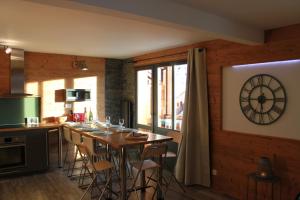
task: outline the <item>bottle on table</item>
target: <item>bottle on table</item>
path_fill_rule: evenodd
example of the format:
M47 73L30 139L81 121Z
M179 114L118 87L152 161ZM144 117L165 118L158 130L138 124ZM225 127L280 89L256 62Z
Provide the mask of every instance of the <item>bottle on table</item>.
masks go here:
M84 122L87 123L89 119L88 114L86 107L84 107Z
M93 120L93 114L91 110L91 109L90 107L89 116L89 122L92 122Z

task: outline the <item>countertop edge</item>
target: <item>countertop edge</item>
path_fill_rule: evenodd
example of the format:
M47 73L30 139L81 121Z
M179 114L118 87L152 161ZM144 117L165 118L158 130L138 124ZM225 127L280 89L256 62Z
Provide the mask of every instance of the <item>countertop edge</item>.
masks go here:
M31 125L25 125L24 123L23 127L11 128L6 128L0 129L0 134L1 132L5 132L22 131L27 130L40 129L57 128L61 127L62 125L63 124L55 123L41 123L43 124Z

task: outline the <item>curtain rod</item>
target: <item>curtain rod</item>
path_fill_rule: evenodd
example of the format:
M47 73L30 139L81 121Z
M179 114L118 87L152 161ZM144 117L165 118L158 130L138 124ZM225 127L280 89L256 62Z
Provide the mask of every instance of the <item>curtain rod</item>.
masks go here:
M157 59L171 56L183 54L188 52L188 50L185 51L172 54L159 56L157 57L147 58L139 60L134 60L127 62L130 63L135 63L139 62L153 59ZM198 51L200 52L204 50L206 48L199 48Z
M144 61L148 60L161 58L166 57L177 55L183 54L188 52L186 51L184 52L176 53L172 54L159 56L157 57L147 58L139 60L132 61L134 62L132 63L138 63L136 62Z

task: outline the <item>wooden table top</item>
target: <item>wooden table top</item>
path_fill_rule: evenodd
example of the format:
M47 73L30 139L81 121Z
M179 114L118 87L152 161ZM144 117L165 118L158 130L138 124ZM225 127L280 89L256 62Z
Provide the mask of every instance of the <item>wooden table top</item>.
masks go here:
M127 146L137 145L142 144L153 143L170 141L174 138L166 136L149 132L141 131L137 131L140 133L147 134L148 136L147 140L143 139L140 140L136 139L132 140L127 138L128 134L131 134L127 132L118 132L116 129L112 128L108 129L112 132L109 134L94 134L91 132L86 132L76 128L72 128L71 126L67 126L70 128L81 133L82 135L93 138L104 144L108 144L114 148L117 149ZM104 131L106 129L104 128L99 128L99 129Z

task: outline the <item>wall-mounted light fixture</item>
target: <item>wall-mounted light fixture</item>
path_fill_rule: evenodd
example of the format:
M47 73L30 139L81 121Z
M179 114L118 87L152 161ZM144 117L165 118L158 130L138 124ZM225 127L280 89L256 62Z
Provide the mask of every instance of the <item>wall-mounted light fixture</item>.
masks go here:
M12 48L8 46L4 46L5 52L6 54L10 54L12 52Z
M0 43L0 48L3 48L6 54L10 54L12 52L12 48L6 45L1 44L1 41Z
M79 69L85 71L89 70L88 69L88 67L85 60L77 60L77 57L76 57L74 62L73 63L73 68Z

